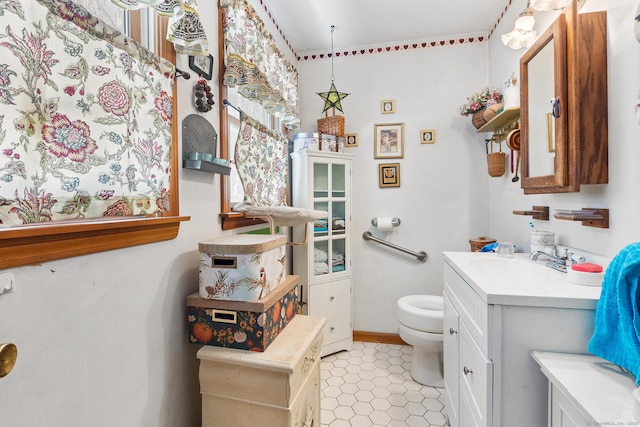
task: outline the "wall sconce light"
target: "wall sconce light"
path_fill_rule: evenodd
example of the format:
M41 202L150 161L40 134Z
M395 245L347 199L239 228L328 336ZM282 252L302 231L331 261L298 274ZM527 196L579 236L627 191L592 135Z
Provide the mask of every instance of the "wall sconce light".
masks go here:
M528 5L520 14L515 23L514 29L509 33L502 35L502 40L505 45L513 49L519 49L525 47L527 48L531 46L536 39L536 32L533 28L535 23L534 14L534 10Z

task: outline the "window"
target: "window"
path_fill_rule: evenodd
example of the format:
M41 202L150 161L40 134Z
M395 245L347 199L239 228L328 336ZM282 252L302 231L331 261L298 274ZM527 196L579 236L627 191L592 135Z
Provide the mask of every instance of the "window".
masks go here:
M178 174L174 172L170 175L169 210L166 215L132 220L127 218L119 219L114 218L53 223L24 225L0 230L0 268L7 268L113 249L172 239L176 237L180 222L189 218L178 216ZM148 39L160 41L156 44L158 54L175 63L175 54L172 45L165 40L168 19L156 17L154 21L156 25L154 32ZM177 113L173 108L172 144L174 148L177 140ZM106 14L113 17L117 24L122 16L122 23L127 22L121 10L117 13L105 10ZM177 150L172 149L171 166L173 171L177 171ZM90 2L101 7L108 4L101 0ZM131 28L136 28L136 19L131 19L127 25ZM174 85L174 99L176 94Z

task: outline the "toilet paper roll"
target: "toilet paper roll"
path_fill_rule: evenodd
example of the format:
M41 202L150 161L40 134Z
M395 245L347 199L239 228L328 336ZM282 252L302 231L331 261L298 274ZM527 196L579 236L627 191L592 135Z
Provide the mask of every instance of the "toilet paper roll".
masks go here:
M391 231L392 231L394 227L392 222L394 218L390 217L378 217L377 220L377 226L378 230L386 232Z

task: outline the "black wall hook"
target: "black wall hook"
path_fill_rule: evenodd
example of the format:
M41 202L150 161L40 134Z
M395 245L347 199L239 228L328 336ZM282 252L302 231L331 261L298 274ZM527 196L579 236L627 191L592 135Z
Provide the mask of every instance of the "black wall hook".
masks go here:
M180 69L176 68L176 73L175 78L182 77L186 80L188 80L192 77L191 76L188 72L181 71Z

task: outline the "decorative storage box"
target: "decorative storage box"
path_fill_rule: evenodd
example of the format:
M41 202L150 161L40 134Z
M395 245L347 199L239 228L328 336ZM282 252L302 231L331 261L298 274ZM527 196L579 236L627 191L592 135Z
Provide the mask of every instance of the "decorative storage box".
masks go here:
M253 301L264 297L284 280L286 274L285 259L286 236L269 235L237 234L199 243L200 259L199 294L202 298L241 301Z
M338 136L321 133L298 133L294 135L294 151L302 151L306 150L315 151L321 151L344 152L344 139L342 136Z
M269 345L295 316L298 311L299 303L298 275L287 276L277 288L268 295L260 300L248 302L222 300L202 299L197 292L187 297L187 301L190 342L222 347L256 351L260 352L265 350Z
M269 427L275 426L280 427L320 426L320 353L323 337L324 318L301 315L295 317L267 351L261 353L247 352L224 348L204 346L196 354L200 362L199 377L202 400L202 427L244 427L248 426Z

